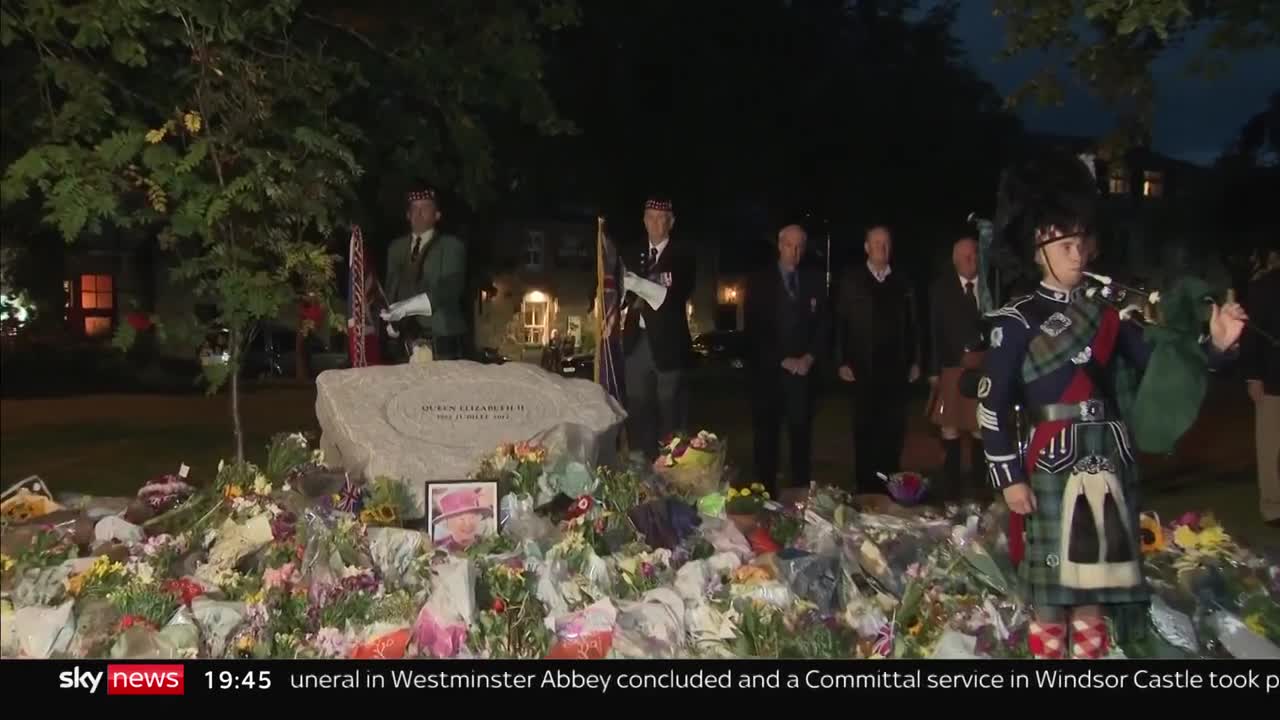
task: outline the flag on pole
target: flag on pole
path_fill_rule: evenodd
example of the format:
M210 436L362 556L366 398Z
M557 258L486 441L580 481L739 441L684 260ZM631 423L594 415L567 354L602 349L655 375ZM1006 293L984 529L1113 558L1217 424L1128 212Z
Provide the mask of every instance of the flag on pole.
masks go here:
M350 365L354 368L380 364L380 353L378 329L373 319L368 296L369 276L367 251L359 226L354 226L350 242L349 263L349 298L347 323Z
M622 352L620 318L622 302L621 284L624 272L621 258L612 242L604 232L604 218L599 216L597 239L597 278L596 299L597 343L595 369L596 381L620 403L624 403L625 393L623 382L623 357ZM615 323L612 335L605 338L605 325L611 316Z

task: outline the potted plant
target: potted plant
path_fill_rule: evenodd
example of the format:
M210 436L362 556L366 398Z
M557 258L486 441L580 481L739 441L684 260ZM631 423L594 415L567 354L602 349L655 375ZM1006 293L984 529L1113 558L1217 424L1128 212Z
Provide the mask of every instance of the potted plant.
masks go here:
M730 488L727 493L726 514L743 535L747 536L759 526L759 515L770 496L762 484L755 483L745 488Z

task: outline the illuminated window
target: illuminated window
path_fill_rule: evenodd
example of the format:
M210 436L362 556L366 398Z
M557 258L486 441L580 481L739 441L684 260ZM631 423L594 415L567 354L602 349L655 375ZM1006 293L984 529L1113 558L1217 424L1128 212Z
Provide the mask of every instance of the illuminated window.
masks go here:
M1145 197L1158 198L1163 196L1163 178L1162 173L1155 171L1145 171L1143 182L1143 194Z
M1128 195L1130 192L1130 187L1128 175L1125 169L1121 168L1116 168L1111 171L1109 179L1109 192L1113 195Z
M114 306L113 299L113 284L111 275L81 275L81 308L85 310L112 310Z
M74 293L72 280L65 280L63 284L64 296L64 321L69 319Z
M88 337L99 337L110 335L113 326L114 310L114 287L112 275L102 274L84 274L79 277L79 309L83 316L83 324L84 334Z
M101 337L111 334L111 318L99 316L86 316L84 319L84 331L86 336L91 337Z
M544 292L534 290L524 296L521 308L524 342L529 345L541 345L546 344L550 302L548 297Z

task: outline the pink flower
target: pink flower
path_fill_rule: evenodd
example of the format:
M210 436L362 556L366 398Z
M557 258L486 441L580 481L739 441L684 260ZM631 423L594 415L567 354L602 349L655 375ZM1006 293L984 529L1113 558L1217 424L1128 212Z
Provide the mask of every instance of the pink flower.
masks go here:
M413 628L414 641L420 652L436 658L450 658L456 656L465 645L467 630L466 625L458 623L444 625L439 622L428 606L424 606L420 612Z
M707 446L707 442L700 436L693 438L690 444L694 449L705 449Z
M649 578L653 577L654 573L654 566L649 562L645 561L640 564L640 573L642 577Z
M672 454L673 458L681 458L687 451L690 445L686 442L682 442L673 450Z
M1198 530L1200 526L1200 516L1198 512L1190 511L1185 513L1174 523L1175 527L1178 526L1184 525L1188 526L1194 530Z
M272 568L265 571L263 575L264 588L269 591L278 588L284 589L296 582L297 576L295 565L292 563L288 563L278 568Z
M591 509L593 502L591 496L587 495L580 496L566 513L568 518L576 518L582 516Z

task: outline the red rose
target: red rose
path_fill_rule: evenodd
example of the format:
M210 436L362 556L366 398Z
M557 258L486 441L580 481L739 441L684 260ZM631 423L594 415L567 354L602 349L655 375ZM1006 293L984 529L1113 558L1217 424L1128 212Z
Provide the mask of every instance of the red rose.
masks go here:
M689 447L688 442L681 442L675 449L672 454L673 457L677 459L681 457L685 454Z
M493 611L498 614L502 614L506 610L506 605L504 601L500 598L495 598L492 607Z

